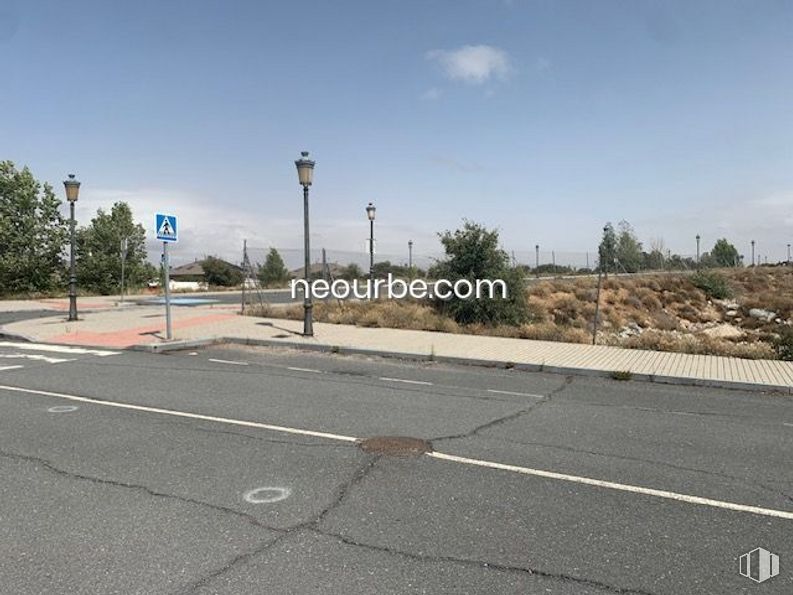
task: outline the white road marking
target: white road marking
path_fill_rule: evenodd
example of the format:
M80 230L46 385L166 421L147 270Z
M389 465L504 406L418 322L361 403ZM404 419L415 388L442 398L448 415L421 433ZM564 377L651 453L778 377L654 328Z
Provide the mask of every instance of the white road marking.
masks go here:
M496 394L500 394L516 396L522 396L541 399L546 398L542 395L509 391L491 389L487 389L487 392Z
M439 452L431 452L425 454L433 458L475 466L552 479L593 486L631 493L651 496L688 503L740 512L744 512L789 520L793 520L793 512L751 506L661 490L601 480L506 464L451 455Z
M291 493L290 488L276 487L260 487L246 492L243 497L245 501L253 504L270 503L274 503L288 498Z
M25 350L40 351L69 354L94 355L102 357L117 355L121 352L115 351L110 351L68 346L62 345L40 344L34 343L12 342L0 342L0 347L6 347Z
M24 368L24 366L22 365L10 365L8 366L0 366L0 371L11 370Z
M297 367L287 367L288 370L295 371L303 372L316 373L321 373L321 371L320 370L312 369Z
M212 362L232 365L236 365L245 366L250 365L246 362L236 361L209 358L208 361Z
M355 442L359 440L354 437L336 434L275 425L199 414L139 405L96 399L46 391L4 385L0 385L0 390L53 397L78 402L89 403L97 405L174 416L228 424L233 425L263 429L292 434L316 437L348 442Z
M65 406L55 406L48 408L47 412L56 413L66 413L75 411L80 408L77 406L63 405Z
M783 422L783 425L790 427L793 427L793 423L789 423Z
M431 382L403 379L386 377L380 377L379 379L383 381L398 382L411 384L420 385L432 386L434 384Z
M0 358L7 359L27 359L47 362L53 364L75 361L74 359L57 358L36 354L0 354Z
M437 452L424 453L432 458L474 466L563 481L631 493L650 496L692 504L789 520L793 520L793 512L759 507L723 501L633 485L625 484L501 463L464 457ZM5 385L0 385L0 390L58 398L97 405L173 416L254 428L354 443L360 441L356 437L248 421L117 402L52 392Z

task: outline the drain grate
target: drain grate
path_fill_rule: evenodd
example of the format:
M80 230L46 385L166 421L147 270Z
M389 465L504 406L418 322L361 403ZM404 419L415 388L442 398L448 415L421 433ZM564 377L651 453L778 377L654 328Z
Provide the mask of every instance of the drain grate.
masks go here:
M432 451L432 446L429 441L417 438L398 436L382 436L364 439L359 443L359 447L366 453L390 456L399 456L404 457L417 456Z

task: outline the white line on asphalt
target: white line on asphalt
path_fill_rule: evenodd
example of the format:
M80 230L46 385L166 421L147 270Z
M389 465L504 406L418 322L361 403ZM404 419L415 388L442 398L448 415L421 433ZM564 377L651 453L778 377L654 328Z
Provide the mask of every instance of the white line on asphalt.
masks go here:
M356 442L358 438L342 435L301 429L249 421L218 417L179 411L104 400L52 392L4 385L0 385L1 390L53 397L74 401L129 410L140 411L228 424L269 430L292 434L309 436L349 442Z
M379 379L383 381L398 382L411 384L431 386L434 384L431 382L412 380L387 377L380 377Z
M585 477L558 473L518 466L451 455L439 452L429 452L427 456L442 460L522 474L535 476L610 489L625 492L653 496L671 500L729 510L785 519L793 521L793 512L763 508L661 490L612 482Z
M47 362L53 364L75 361L74 359L57 358L36 354L0 354L0 358L7 359L27 359Z
M20 369L24 367L23 365L10 365L8 366L0 366L0 371L9 370Z
M491 389L487 389L487 392L496 394L500 394L518 396L522 396L543 399L541 398L546 398L542 395L509 391Z
M437 452L425 453L432 458L474 466L587 485L625 492L651 496L692 504L789 520L793 520L793 512L751 506L661 490L613 482L494 462L463 457ZM359 442L356 437L248 421L225 418L111 401L5 385L0 385L0 390L52 397L104 406L228 424L347 442Z
M295 371L303 372L316 373L321 373L321 371L320 370L312 369L297 367L287 367L288 370Z
M250 365L246 362L236 361L209 358L208 361L218 363L233 365L238 365L245 366Z
M116 351L109 351L76 347L61 345L41 344L33 343L11 342L0 342L0 347L8 347L25 350L40 351L62 353L77 354L96 355L102 357L116 355L120 353Z
M789 423L783 422L783 425L790 427L793 427L793 423Z

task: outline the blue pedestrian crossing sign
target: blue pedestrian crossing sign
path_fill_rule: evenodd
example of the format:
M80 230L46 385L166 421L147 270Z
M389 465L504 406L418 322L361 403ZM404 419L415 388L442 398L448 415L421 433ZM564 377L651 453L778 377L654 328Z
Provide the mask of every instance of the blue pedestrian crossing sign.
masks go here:
M157 240L165 242L178 242L177 229L178 231L176 216L158 213L156 215L156 228Z

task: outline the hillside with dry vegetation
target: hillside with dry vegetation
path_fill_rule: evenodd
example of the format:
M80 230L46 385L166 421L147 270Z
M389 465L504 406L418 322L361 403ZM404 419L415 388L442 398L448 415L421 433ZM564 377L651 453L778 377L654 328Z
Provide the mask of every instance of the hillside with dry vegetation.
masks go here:
M622 347L749 358L790 359L793 348L793 267L759 267L688 274L666 274L610 277L602 284L597 343ZM503 336L528 339L585 343L591 342L596 305L597 282L595 278L531 280L527 288L528 319L525 323L513 326L460 325L439 309L425 302L379 300L372 302L320 302L314 306L315 321L341 324ZM272 317L303 318L302 306L292 305L287 307L265 306L250 309L249 314Z

